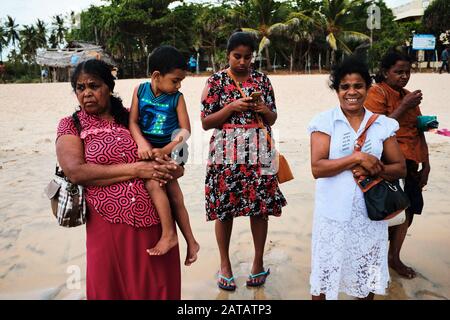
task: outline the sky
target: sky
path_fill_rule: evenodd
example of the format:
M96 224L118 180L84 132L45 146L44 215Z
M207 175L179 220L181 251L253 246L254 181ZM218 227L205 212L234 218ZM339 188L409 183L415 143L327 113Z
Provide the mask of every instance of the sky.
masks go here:
M38 18L47 22L51 22L51 17L57 14L66 14L73 10L73 11L78 12L89 7L91 5L98 5L107 4L107 1L97 0L1 0L2 3L0 7L0 19L4 22L7 15L9 15L16 19L16 23L20 25L27 24L34 24ZM409 2L411 0L384 0L390 6L395 6ZM198 0L194 2L202 2Z

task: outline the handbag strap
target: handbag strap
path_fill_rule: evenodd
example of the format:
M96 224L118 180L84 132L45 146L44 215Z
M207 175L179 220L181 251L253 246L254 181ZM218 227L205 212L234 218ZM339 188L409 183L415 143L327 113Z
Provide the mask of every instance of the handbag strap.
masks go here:
M379 116L378 114L373 114L369 119L366 124L364 129L358 138L356 142L354 147L354 151L361 151L364 144L367 136L367 132L370 127L376 120ZM369 179L368 177L364 176L360 176L358 179L354 178L357 184L361 189L364 192L368 191L371 188L383 180L382 178L378 177L374 179L370 179L364 186L361 184L364 180Z
M361 151L364 144L367 136L367 132L370 127L376 120L379 116L378 114L372 114L372 115L367 122L364 129L358 138L355 144L354 149L356 151Z
M258 127L264 131L266 135L266 139L270 148L272 149L272 140L265 126L261 117L258 113L255 113L256 119L257 119ZM239 84L239 83L231 72L229 68L227 70L227 74L231 79L232 80L242 96L243 98L247 97L247 96L244 92Z
M82 128L80 120L78 116L78 112L80 111L75 111L71 116L75 127L78 133L78 135L81 135ZM61 177L65 177L64 173L59 166L57 162L55 170L55 175L57 175Z

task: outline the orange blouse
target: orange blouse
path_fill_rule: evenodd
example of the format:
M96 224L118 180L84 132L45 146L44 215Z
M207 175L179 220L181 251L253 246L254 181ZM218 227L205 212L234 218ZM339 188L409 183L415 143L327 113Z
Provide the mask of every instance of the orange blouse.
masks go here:
M423 133L418 130L417 125L417 116L421 115L420 107L418 106L405 112L398 120L400 127L396 134L397 140L402 151L406 159L412 160L418 163L428 161L428 148ZM410 92L403 88L403 94L395 90L385 83L381 83L375 84L369 89L367 97L364 104L366 108L375 113L383 114L389 116L393 111L399 107L404 96Z

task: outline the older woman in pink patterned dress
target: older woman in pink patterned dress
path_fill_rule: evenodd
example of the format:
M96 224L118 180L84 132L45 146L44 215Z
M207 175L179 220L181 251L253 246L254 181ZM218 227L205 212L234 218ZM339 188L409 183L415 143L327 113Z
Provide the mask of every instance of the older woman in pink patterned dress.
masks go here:
M163 183L175 176L182 175L181 168L165 160L161 160L157 164L149 162L137 162L137 147L128 129L128 112L123 106L120 99L113 96L114 82L109 66L104 62L97 60L89 60L78 65L72 77L72 84L81 108L76 117L66 117L60 121L57 132L56 150L59 163L68 178L73 182L86 186L86 197L89 211L87 222L87 271L86 282L87 299L180 299L181 285L179 252L178 245L162 256L150 256L146 251L157 243L161 235L161 227L152 202L145 188L143 179L155 179ZM78 134L77 125L82 131Z

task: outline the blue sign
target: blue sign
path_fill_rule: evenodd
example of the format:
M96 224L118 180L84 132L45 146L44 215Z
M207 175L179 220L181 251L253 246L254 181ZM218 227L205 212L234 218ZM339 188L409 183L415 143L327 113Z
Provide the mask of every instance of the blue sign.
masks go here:
M412 50L434 50L435 48L436 43L436 39L434 35L430 34L418 34L413 36Z

